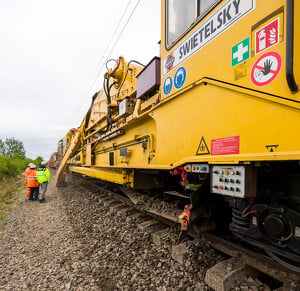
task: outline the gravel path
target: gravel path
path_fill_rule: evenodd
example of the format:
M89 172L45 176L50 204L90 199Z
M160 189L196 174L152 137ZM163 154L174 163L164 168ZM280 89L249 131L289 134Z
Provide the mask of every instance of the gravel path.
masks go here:
M67 262L79 261L82 264L86 263L82 248L81 242L75 238L73 229L62 208L62 199L59 195L52 181L46 194L47 203L30 202L22 201L19 206L15 208L11 214L7 223L0 232L0 290L41 290L70 289L72 280L77 280L79 286L88 286L93 289L92 277L85 274L84 278L70 271L70 267Z
M22 201L11 214L7 223L0 232L0 290L210 290L205 284L203 280L207 269L223 258L204 241L200 240L193 247L193 253L184 267L171 259L169 250L165 248L158 248L153 244L151 236L140 231L134 222L127 223L125 219L110 213L99 203L98 193L88 194L81 185L85 182L76 176L67 188L56 189L54 180L49 186L46 196L47 203L29 202Z

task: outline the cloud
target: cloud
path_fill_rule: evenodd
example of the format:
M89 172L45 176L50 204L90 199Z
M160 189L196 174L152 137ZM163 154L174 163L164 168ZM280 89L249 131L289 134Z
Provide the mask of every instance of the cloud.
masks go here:
M56 148L57 141L71 128L79 126L90 105L92 95L102 87L102 79L104 71L98 72L104 60L103 53L122 14L129 1L119 0L104 1L100 0L25 0L12 0L8 1L0 1L0 107L0 138L13 137L24 142L27 156L33 158L40 155L47 159ZM134 59L146 64L153 56L158 54L158 45L160 30L160 20L159 1L141 1L136 11L110 57L115 58L122 54L128 60ZM137 1L132 1L126 16L126 20ZM95 71L99 73L96 82L91 84ZM102 60L96 71L98 62Z

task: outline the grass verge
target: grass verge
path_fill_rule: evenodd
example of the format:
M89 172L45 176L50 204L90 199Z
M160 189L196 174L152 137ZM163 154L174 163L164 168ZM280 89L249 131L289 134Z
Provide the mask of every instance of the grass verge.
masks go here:
M4 178L0 183L0 228L5 224L6 218L7 216L18 203L19 205L21 197L25 197L26 192L26 188L24 180L24 175L20 175L16 177L12 177Z

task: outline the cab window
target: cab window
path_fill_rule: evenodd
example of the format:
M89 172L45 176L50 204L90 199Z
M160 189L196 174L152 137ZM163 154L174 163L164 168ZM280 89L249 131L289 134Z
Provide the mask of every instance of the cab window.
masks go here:
M167 48L171 47L188 29L192 27L194 23L205 16L214 6L214 5L221 0L166 0L167 18L167 23L166 27L167 31Z

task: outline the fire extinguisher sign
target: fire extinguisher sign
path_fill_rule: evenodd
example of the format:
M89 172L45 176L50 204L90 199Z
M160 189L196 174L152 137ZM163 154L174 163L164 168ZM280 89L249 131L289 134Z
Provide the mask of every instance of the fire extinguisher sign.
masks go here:
M255 53L256 55L269 48L279 43L279 17L274 20L270 22L263 27L257 31L255 33Z

